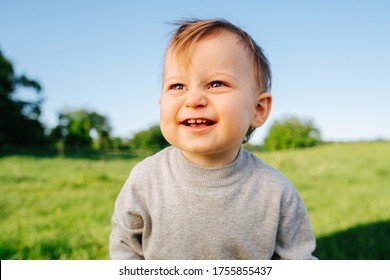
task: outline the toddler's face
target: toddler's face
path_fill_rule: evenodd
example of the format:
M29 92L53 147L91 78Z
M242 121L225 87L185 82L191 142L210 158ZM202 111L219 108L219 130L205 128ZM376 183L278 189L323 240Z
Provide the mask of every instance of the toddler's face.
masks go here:
M210 166L224 165L234 160L250 125L256 127L261 126L258 119L258 107L260 90L257 85L253 69L253 63L248 54L234 34L227 32L220 32L206 37L195 44L188 70L178 63L177 58L168 51L165 62L162 93L160 103L160 125L164 136L170 144L179 148L186 158L198 164Z

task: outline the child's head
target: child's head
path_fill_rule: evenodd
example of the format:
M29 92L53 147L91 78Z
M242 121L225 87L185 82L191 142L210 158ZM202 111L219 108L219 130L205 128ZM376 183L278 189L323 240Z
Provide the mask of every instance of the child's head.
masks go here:
M261 49L247 33L229 22L222 20L195 20L182 22L176 31L167 49L165 59L160 114L162 131L165 137L171 144L180 148L187 157L197 156L222 157L227 156L233 160L241 144L247 141L255 128L261 126L267 118L271 107L271 97L269 93L271 82L270 66Z
M188 68L191 60L191 55L195 44L207 36L221 32L230 32L236 35L238 40L247 51L253 62L255 77L259 84L259 88L264 92L269 92L271 87L271 73L270 64L263 52L262 48L254 41L250 35L240 28L225 20L220 19L218 20L195 20L179 22L179 27L174 34L168 46L166 53L170 53L174 55L178 58L180 64L186 68Z

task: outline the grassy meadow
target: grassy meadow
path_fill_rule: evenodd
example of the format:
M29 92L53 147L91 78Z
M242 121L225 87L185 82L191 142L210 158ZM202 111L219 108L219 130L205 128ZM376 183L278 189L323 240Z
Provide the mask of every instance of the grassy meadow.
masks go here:
M0 259L108 259L108 238L111 228L110 221L116 197L131 169L141 159L124 156L103 156L94 158L72 157L58 157L47 155L19 155L0 155ZM390 259L390 166L390 142L374 142L372 143L330 144L308 149L258 153L259 157L280 170L291 180L299 191L307 207L318 244L315 255L321 259Z

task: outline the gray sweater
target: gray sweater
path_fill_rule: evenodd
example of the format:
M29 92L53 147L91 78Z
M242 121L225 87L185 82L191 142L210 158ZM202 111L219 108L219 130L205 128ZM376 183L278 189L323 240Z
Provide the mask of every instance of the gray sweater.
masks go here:
M110 237L110 255L112 259L279 259L313 259L312 253L315 248L315 238L310 225L307 212L299 195L291 183L279 172L245 150L241 149L235 161L226 166L207 168L196 165L187 160L177 148L170 147L144 160L134 167L117 199L112 220L112 231Z

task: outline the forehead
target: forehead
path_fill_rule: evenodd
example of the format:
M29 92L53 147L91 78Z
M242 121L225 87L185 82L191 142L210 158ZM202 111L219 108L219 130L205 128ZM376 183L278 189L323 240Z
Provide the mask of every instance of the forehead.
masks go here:
M175 64L183 70L188 71L193 60L204 59L212 59L215 61L219 59L227 63L239 62L243 60L241 64L243 63L248 66L253 66L253 61L249 52L244 43L238 35L233 32L221 29L223 30L215 30L192 40L188 40L181 44L172 44L167 50L164 63L164 73L167 65Z

